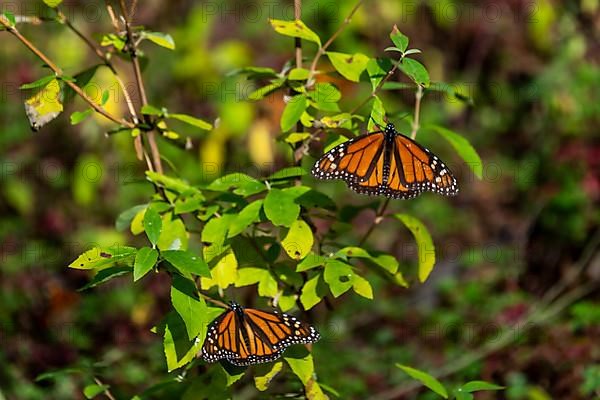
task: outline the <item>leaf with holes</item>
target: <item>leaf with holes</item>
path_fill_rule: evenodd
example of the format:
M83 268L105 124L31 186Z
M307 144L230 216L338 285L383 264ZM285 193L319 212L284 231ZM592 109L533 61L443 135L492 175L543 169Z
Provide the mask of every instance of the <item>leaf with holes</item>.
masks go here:
M353 278L354 274L350 265L338 260L328 260L325 265L324 280L329 286L331 292L336 298L338 297L350 289L353 285Z
M302 220L298 220L293 222L286 236L282 241L282 245L287 254L293 259L298 260L303 259L309 252L314 242L313 234L307 223Z
M331 52L326 52L327 56L337 72L347 79L354 82L359 82L361 73L366 69L369 58L365 55L360 53L350 54Z
M321 48L321 42L319 36L313 31L304 24L301 20L289 21L285 21L281 20L271 19L270 22L275 31L279 33L287 36L296 37L310 41L316 43Z

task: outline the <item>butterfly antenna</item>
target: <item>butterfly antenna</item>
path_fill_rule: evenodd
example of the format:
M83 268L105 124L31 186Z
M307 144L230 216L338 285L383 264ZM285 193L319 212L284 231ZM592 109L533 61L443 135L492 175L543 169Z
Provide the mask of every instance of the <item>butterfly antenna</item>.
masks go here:
M384 127L383 129L371 115L370 118L374 123L380 130L384 130Z

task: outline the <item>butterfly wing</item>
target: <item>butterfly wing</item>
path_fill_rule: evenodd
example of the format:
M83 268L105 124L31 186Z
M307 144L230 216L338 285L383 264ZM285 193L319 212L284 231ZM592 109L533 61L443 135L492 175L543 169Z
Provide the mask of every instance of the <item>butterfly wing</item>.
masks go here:
M390 164L390 176L387 183L387 190L385 196L393 198L412 198L424 191L430 191L449 196L455 195L459 192L456 180L446 165L434 154L413 140L399 133L395 138Z
M335 147L323 155L315 164L312 170L312 174L319 179L342 179L349 183L364 182L369 180L377 164L377 160L382 157L384 145L384 134L379 131L363 135L347 141Z
M272 361L280 357L284 350L290 345L300 343L313 343L319 339L319 335L315 328L300 321L291 315L275 312L271 313L253 309L244 309L244 317L241 325L232 310L220 317L210 326L202 352L204 360L208 362L214 362L220 359L225 359L235 365L242 366L268 362ZM231 313L231 317L226 316Z

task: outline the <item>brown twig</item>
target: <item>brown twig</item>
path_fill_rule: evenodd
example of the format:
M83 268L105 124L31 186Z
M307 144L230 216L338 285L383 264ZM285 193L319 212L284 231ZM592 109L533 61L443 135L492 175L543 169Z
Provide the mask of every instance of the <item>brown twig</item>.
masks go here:
M415 94L415 110L414 117L412 122L412 126L411 137L414 140L416 137L419 128L420 108L421 101L423 97L423 89L421 85L418 85L417 91Z
M134 123L138 124L138 118L130 96L126 88L115 67L111 62L106 53L94 42L85 35L76 27L73 24L61 10L57 10L58 16L61 21L85 43L112 72L116 80L119 85L125 99L126 104L134 122Z
M20 33L20 32L1 16L0 17L0 24L4 26L8 32L15 36L20 41L33 53L49 67L59 79L63 76L63 71L33 44ZM135 124L112 115L101 106L95 102L78 86L70 80L64 80L64 82L92 108L97 112L113 122L127 127L131 129L135 127Z
M354 15L360 7L365 0L359 0L355 5L349 14L338 28L331 37L327 40L323 46L319 48L311 64L309 71L309 76L307 81L310 82L316 72L317 65L320 58L325 53L327 49L333 42L350 23Z
M230 308L227 304L221 301L214 299L211 297L199 291L199 295L204 299L207 301L212 303L222 308Z
M143 107L148 104L145 88L142 77L140 64L137 54L136 44L133 37L133 33L131 28L130 17L127 7L124 0L119 0L121 11L125 24L128 48L132 61L136 83L140 97L141 102ZM156 140L156 136L154 131L148 131L147 134L148 141L150 148L154 167L157 172L162 174L163 172L162 164L160 154ZM146 116L145 118L146 122L150 124L150 122Z
M296 68L302 68L302 51L301 40L298 36L295 39L295 48ZM302 0L294 0L294 16L295 20L301 20L301 12Z
M110 391L110 389L108 388L106 388L103 393L109 400L116 400L115 398ZM96 377L93 378L98 387L99 386L103 386L104 384L101 380Z
M367 231L361 239L358 246L360 247L364 244L375 228L378 225L382 222L384 218L384 214L390 201L390 198L386 198L386 199L381 206L377 212L375 217L372 223Z
M393 67L379 83L373 90L369 96L351 110L349 114L353 114L356 112L368 103L372 99L376 96L382 87L384 83L388 81L398 68L399 62L397 62Z

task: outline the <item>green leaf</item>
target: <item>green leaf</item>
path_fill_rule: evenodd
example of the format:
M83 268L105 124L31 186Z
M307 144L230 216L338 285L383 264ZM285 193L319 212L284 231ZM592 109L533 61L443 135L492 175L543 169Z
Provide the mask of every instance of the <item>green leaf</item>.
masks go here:
M134 278L134 281L138 281L154 267L158 258L158 250L147 247L142 247L144 248L139 249L135 257L133 274Z
M198 295L198 291L194 282L179 275L175 274L173 278L171 290L171 301L175 309L184 321L189 339L191 340L200 334L202 328L206 323L203 318L205 313L206 305L203 299Z
M161 232L162 228L162 222L160 214L152 207L148 207L144 215L143 223L144 229L149 240L153 245L156 245L160 237Z
M411 377L419 381L424 385L439 395L446 399L448 398L448 394L446 388L436 379L430 375L422 371L400 364L395 365L402 370Z
M395 46L402 52L405 52L408 46L409 42L409 38L403 34L399 31L396 25L394 25L394 26L391 33L390 32L390 37Z
M201 238L202 241L208 243L215 243L219 245L223 244L227 237L227 233L232 221L236 219L236 215L232 214L224 214L220 217L214 217L209 220L204 227L202 231Z
M287 180L295 178L306 175L309 173L302 167L297 166L295 167L290 167L284 168L276 172L269 176L266 180L270 181L273 180Z
M199 193L195 193L189 196L179 196L175 202L174 209L175 214L180 214L191 213L199 210L202 208L202 204L204 200L204 196Z
M284 109L283 113L281 117L280 126L284 132L289 130L293 128L295 124L299 121L301 116L308 106L308 101L306 95L300 94L290 98Z
M198 335L202 339L190 341L188 337L186 325L177 312L170 312L165 319L162 329L164 337L163 342L164 351L167 363L167 367L169 372L177 368L184 366L194 359L201 348L203 343L204 335Z
M252 92L248 95L248 99L256 101L261 99L265 97L265 96L282 87L285 82L285 79L278 79L273 81L269 84L263 87L257 89Z
M297 37L316 43L321 47L321 42L319 36L305 25L301 20L289 21L285 21L281 20L271 19L270 22L275 31L286 36Z
M211 278L202 277L201 282L202 288L206 290L215 285L222 289L226 288L230 285L235 283L238 275L238 263L235 255L230 248L219 260L215 266L210 270Z
M135 248L126 246L111 246L113 247L103 248L96 247L83 253L74 261L69 266L69 268L80 269L97 269L106 268L123 263L130 265L133 261L137 251Z
M244 207L230 223L227 237L230 238L235 236L241 233L253 223L260 221L260 211L262 208L263 200L257 200Z
M482 178L483 167L481 159L476 151L467 139L455 132L443 127L435 125L428 125L423 128L432 130L436 132L446 139L452 146L459 155L471 169L476 176L481 180Z
M300 211L300 206L294 202L294 198L291 194L279 189L272 189L265 198L263 206L266 216L274 225L290 227L298 218Z
M288 79L293 80L304 80L308 79L309 75L309 70L308 70L304 68L294 68L289 72L288 77Z
M269 273L264 268L258 268L249 267L247 268L242 268L238 270L238 274L237 278L235 282L235 287L242 287L251 285L259 283L265 273Z
M179 217L173 220L170 214L164 214L162 221L162 229L160 237L157 244L158 249L162 251L169 250L186 250L188 245L188 239L189 235L182 220Z
M142 33L142 37L147 39L160 46L171 50L175 50L175 43L172 37L168 34L163 33L159 32L152 32L144 31Z
M110 386L105 384L101 385L95 384L91 384L87 386L83 389L83 393L87 400L88 399L92 399L96 397L98 395L105 392ZM44 2L48 4L49 2L48 0L44 0ZM57 2L60 3L60 1Z
M337 72L347 79L354 82L359 82L360 76L367 66L369 59L366 55L359 53L351 54L332 52L326 52L327 56Z
M82 291L97 286L114 278L132 272L132 268L128 266L119 266L115 267L111 267L103 269L97 272L90 282L89 282L77 291Z
M283 367L283 362L279 361L273 364L271 368L266 374L262 375L255 375L254 379L256 388L260 391L264 391L268 389L269 384L282 369Z
M141 109L141 113L145 115L150 115L159 116L163 115L163 110L160 109L152 105L148 104L144 105L143 105Z
M52 8L54 8L61 4L63 0L43 0L43 2L47 5Z
M182 179L175 178L161 174L151 171L146 171L146 175L149 180L159 186L169 190L173 191L182 195L191 195L202 196L199 189L190 185Z
M5 17L8 21L11 27L14 27L16 24L16 19L13 13L9 11L4 11L1 15ZM1 28L0 30L2 30Z
M178 120L183 122L189 125L197 127L203 130L209 131L213 129L213 125L203 120L189 115L183 114L172 114L168 114L168 118Z
M379 130L380 128L374 123L376 122L379 126L384 127L386 126L385 119L385 110L382 102L378 96L374 96L374 99L372 109L368 123L368 131Z
M90 108L80 112L80 111L73 112L70 117L70 121L71 125L76 125L80 123L88 117L93 113L93 109Z
M200 256L184 250L168 250L160 252L162 257L182 273L189 273L200 276L209 277L211 276L207 263Z
M455 400L474 400L474 396L470 393L462 392L458 390L454 390Z
M381 59L371 58L367 64L367 70L371 84L374 91L377 88L379 84L386 76L393 66L391 61L389 58L385 58Z
M33 82L21 85L20 89L24 90L38 88L46 85L53 80L56 79L56 75L51 75L39 79Z
M352 280L352 286L354 291L358 294L368 299L373 299L373 290L369 282L364 278L360 276L355 274Z
M305 386L314 374L314 365L312 355L309 354L302 358L298 358L286 357L284 358L290 367L292 371L300 380Z
M319 287L319 283L321 274L319 273L307 281L302 288L300 296L300 301L305 309L308 310L320 302L323 296L320 292Z
M430 78L428 73L425 67L419 62L413 59L409 58L403 58L399 65L400 70L412 80L417 84L422 86L426 88L430 85Z
M318 255L311 252L297 265L296 271L301 272L312 269L319 266L323 266L328 258Z
M35 378L35 382L40 382L46 380L54 380L61 377L72 374L78 374L84 372L81 368L67 367L68 368L63 368L42 373Z
M406 214L395 214L394 217L400 220L411 232L415 238L418 248L418 262L419 266L418 270L418 274L420 282L424 282L426 281L434 266L435 262L435 248L431 237L425 225L421 221L416 218Z
M293 144L295 144L304 140L310 137L312 135L311 134L307 132L303 132L297 133L299 132L294 132L286 135L284 140L288 143Z
M483 381L470 381L461 386L458 390L461 391L470 393L480 391L493 391L505 389L505 387L501 386L491 383Z
M336 298L338 297L350 289L353 285L353 280L354 274L351 266L343 262L336 260L328 260L325 265L324 280L329 286L331 292Z
M88 84L95 74L97 70L100 65L95 65L75 75L74 78L77 83L78 87L84 87ZM74 98L76 94L70 86L65 85L63 88L63 93L64 103L70 102Z
M337 87L331 83L327 82L324 82L314 85L314 90L310 94L311 99L316 103L311 103L312 106L322 111L336 112L340 111L338 103L341 98L341 93Z
M308 224L301 219L292 223L288 232L284 239L282 241L282 245L287 254L293 259L298 260L303 259L309 252L314 242L313 234Z

